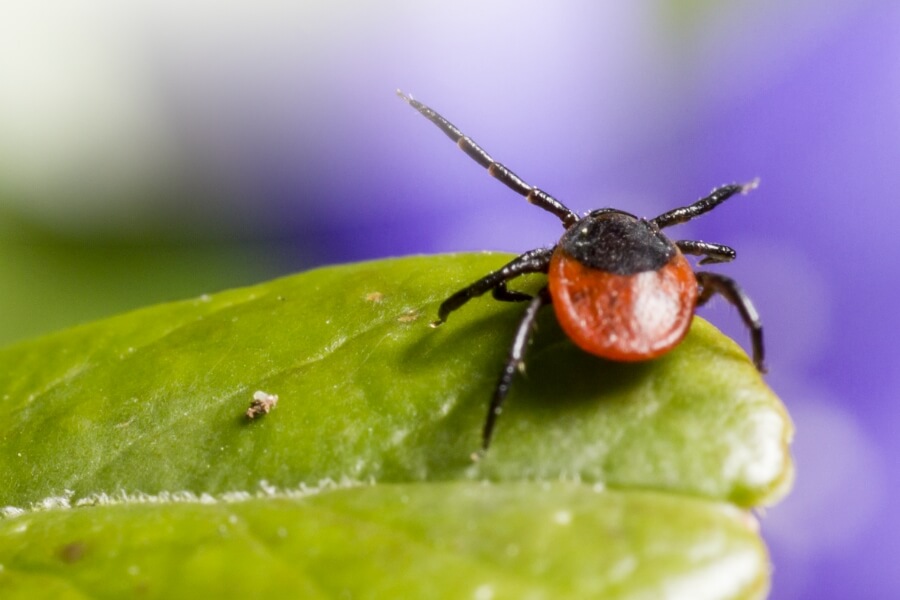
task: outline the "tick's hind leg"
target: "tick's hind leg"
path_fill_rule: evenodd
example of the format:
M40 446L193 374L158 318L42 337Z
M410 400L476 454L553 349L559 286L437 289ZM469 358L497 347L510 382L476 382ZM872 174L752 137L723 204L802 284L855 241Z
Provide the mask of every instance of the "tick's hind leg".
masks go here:
M432 323L433 328L440 325L446 321L450 313L458 309L470 300L493 289L495 299L507 301L522 301L530 299L528 295L506 289L506 282L519 276L530 273L547 272L553 248L532 250L521 255L498 270L491 273L448 297L441 305L438 312L438 319Z
M511 302L522 302L531 300L533 297L529 294L526 293L508 289L505 281L497 285L492 291L492 297L498 301Z
M752 302L734 280L716 273L702 271L695 273L700 289L697 305L701 306L707 302L713 294L719 293L729 302L737 308L744 324L750 329L754 364L760 372L766 373L762 323Z
M509 392L515 374L524 368L524 356L534 330L537 314L542 307L551 303L551 299L548 288L544 287L530 302L520 323L517 330L505 364L495 389L483 429L482 444L482 452L486 451L490 444L496 420L502 410L502 405Z

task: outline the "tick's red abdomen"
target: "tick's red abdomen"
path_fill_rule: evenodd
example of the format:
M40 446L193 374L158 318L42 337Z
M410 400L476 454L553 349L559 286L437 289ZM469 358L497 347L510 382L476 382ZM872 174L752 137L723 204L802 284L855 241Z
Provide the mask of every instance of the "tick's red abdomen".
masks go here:
M698 286L691 267L680 250L659 269L621 275L586 266L558 247L550 260L548 276L549 289L557 319L565 333L582 349L597 356L618 361L640 361L655 358L669 351L683 339L691 324L697 300Z

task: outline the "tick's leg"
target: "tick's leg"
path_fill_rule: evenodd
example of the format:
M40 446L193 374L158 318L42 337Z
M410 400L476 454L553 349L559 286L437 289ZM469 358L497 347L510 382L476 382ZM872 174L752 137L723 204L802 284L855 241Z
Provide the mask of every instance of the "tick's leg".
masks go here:
M505 280L492 289L492 294L493 298L499 301L512 302L522 302L531 300L533 298L530 294L508 289Z
M530 302L518 327L507 359L494 392L483 429L482 444L482 452L486 451L490 444L496 420L502 410L502 405L510 389L515 374L524 368L524 356L534 330L537 314L542 307L551 303L551 299L547 288L545 286Z
M487 169L489 173L514 191L525 197L527 201L557 216L563 223L564 227L568 228L579 220L579 216L549 194L527 183L505 166L495 160L482 148L441 115L432 109L397 89L397 95L433 123L459 146L461 150L483 167Z
M662 214L650 221L655 224L661 229L667 227L686 222L711 210L738 193L745 194L754 189L758 186L759 180L757 179L745 184L730 184L714 189L709 195L686 207L677 208Z
M728 262L735 259L737 253L730 247L723 245L691 240L680 240L675 242L678 247L684 254L693 255L704 256L699 264L703 265L707 264Z
M537 249L524 253L498 270L491 273L457 292L446 299L439 308L438 319L431 324L434 328L446 321L450 313L458 309L471 299L502 286L508 281L524 274L542 272L546 274L553 248L549 249ZM499 292L501 300L510 300L513 294L520 294L506 290L507 297L503 297L504 292Z
M751 300L741 289L734 280L716 273L702 271L695 273L700 289L697 305L701 306L707 302L713 294L720 294L729 302L737 308L743 321L750 331L752 344L754 364L761 373L766 372L762 324L758 314Z

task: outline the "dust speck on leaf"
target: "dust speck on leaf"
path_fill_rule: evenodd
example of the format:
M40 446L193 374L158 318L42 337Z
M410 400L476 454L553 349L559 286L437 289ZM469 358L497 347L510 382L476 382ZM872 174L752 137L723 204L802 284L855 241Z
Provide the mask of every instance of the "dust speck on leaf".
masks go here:
M248 419L252 420L259 416L269 413L276 405L278 401L278 396L266 393L262 391L255 392L251 403L245 414Z
M411 309L398 316L397 320L402 323L407 323L416 321L421 315L419 311L415 309Z
M368 293L365 297L365 301L377 304L383 302L385 296L380 292L376 292Z

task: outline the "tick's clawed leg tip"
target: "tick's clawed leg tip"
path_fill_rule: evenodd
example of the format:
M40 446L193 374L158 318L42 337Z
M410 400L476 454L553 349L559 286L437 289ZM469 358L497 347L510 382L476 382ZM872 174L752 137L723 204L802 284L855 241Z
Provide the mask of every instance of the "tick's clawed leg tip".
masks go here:
M768 373L768 366L764 358L755 354L754 352L753 359L753 363L757 370L760 374L764 374Z
M429 323L429 326L434 329L437 328L446 322L444 319L438 319Z
M760 178L756 177L751 181L743 185L741 189L741 194L746 194L751 191L755 189L759 186L760 182Z
M477 463L481 461L485 454L486 449L481 449L476 451L475 451L470 454L470 458L473 463Z

